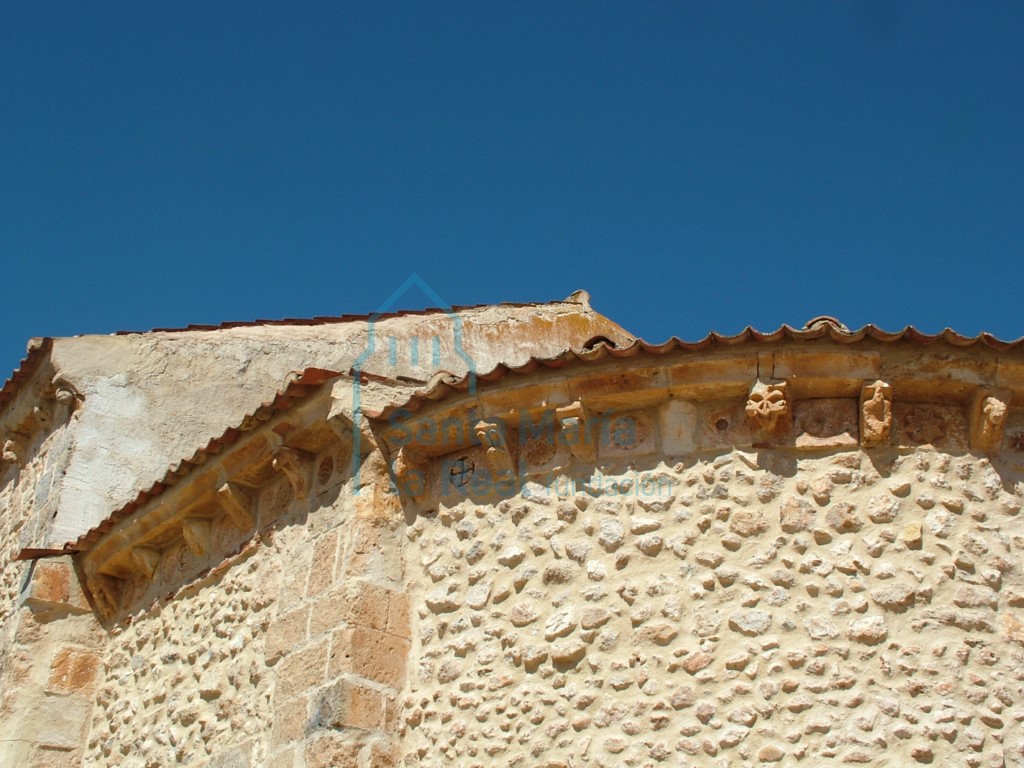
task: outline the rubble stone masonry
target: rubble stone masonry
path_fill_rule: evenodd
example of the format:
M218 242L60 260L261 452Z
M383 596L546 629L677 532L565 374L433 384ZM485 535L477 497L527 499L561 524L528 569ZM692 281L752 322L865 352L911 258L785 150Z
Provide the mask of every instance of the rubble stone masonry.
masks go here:
M78 420L89 401L53 388L52 368L0 403L4 458L0 466L0 768L159 768L608 767L815 765L1024 767L1024 368L1017 346L846 331L831 321L797 332L688 345L602 344L510 368L481 372L478 392L461 376L444 375L421 387L367 379L375 405L355 413L347 374L312 368L254 411L72 541L55 547L46 532L60 509L61 479L83 444ZM86 464L103 462L91 432Z

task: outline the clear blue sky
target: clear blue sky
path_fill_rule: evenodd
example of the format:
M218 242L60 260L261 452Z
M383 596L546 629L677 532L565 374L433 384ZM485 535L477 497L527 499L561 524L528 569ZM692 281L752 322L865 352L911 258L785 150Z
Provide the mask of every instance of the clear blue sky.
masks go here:
M241 4L205 3L3 4L0 18L0 381L16 366L28 338L246 319L372 311L414 270L451 304L551 300L586 287L598 309L650 340L802 323L814 314L833 313L847 323L1024 335L1020 308L1024 214L1024 2L651 2L476 2Z

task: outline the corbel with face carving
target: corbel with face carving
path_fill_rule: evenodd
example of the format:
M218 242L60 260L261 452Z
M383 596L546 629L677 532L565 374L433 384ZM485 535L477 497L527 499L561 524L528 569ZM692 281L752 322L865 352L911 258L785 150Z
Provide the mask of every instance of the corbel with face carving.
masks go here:
M880 446L888 443L892 426L892 387L884 381L878 380L872 383L864 383L861 390L860 403L861 408L860 419L860 433L862 445L867 448Z
M971 448L979 453L994 453L998 451L1002 440L1004 428L1009 412L1011 393L1005 389L978 389L971 402L970 418Z
M752 388L745 407L745 411L753 436L765 439L780 438L789 433L792 427L792 410L788 384L784 382L765 383L758 381Z

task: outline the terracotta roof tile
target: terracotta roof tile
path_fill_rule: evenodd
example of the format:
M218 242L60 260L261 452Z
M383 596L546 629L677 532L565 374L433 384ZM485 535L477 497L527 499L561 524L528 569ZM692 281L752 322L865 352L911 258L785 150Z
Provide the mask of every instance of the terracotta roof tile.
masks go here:
M820 322L811 327L798 329L785 325L772 332L761 332L749 326L735 335L724 335L712 332L699 341L689 342L673 337L659 345L639 339L626 346L618 347L602 342L589 349L565 351L551 358L532 358L522 365L513 367L499 365L487 373L477 372L477 381L492 382L510 375L526 375L542 369L557 369L579 364L594 363L610 359L625 359L642 355L657 356L679 351L696 352L715 346L731 347L750 343L767 344L785 341L810 341L824 338L837 343L853 344L866 340L888 343L905 342L922 345L945 343L960 347L982 346L998 351L1018 350L1024 347L1024 337L1011 341L1001 340L986 332L973 337L962 335L948 328L937 334L924 333L910 326L895 332L889 332L870 324L856 331L849 331L837 323ZM369 418L385 418L399 409L415 411L429 402L441 400L453 393L467 390L470 377L449 375L437 377L425 387L411 393L405 400L393 403L381 411L369 414Z
M4 407L9 401L13 399L19 387L26 380L36 371L51 349L53 342L53 338L34 338L29 343L26 356L20 363L18 367L0 389L0 408Z
M549 306L558 304L573 303L567 300L535 303L524 303L506 302L497 304L455 305L447 308L434 307L417 310L404 310L384 313L344 314L337 316L317 316L310 318L260 319L249 321L228 321L217 324L193 324L177 328L156 328L149 331L135 331L131 330L117 331L114 335L138 335L148 333L173 333L195 331L209 331L262 326L315 326L354 322L365 322L372 318L381 319L388 319L406 316L419 316L497 307L509 307L516 308Z

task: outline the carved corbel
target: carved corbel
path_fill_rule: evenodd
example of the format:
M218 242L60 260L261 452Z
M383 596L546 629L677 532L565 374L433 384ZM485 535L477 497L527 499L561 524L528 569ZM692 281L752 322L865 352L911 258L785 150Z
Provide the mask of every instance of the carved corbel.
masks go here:
M194 556L199 557L205 557L210 551L210 544L211 540L210 531L210 525L209 521L192 518L184 521L182 527L182 532L185 543Z
M64 405L70 405L79 400L83 400L82 396L74 385L66 379L62 373L58 373L50 382L54 390L54 398L60 403Z
M285 475L297 499L304 499L308 494L310 486L310 462L306 461L303 452L283 446L277 453L273 461L273 467Z
M892 386L880 379L872 383L865 382L862 386L860 397L860 439L863 447L870 448L888 444L890 437L892 425Z
M135 548L131 554L132 561L136 568L148 578L152 578L159 564L161 557L160 551L150 547L140 547Z
M55 391L54 396L55 400L61 405L67 407L73 405L79 397L75 391L69 388L63 387L58 387Z
M248 493L235 483L226 482L217 490L217 498L219 506L237 528L244 532L255 526L255 516L252 510L252 500Z
M0 463L6 463L24 465L26 450L24 438L20 435L14 435L4 440L0 454Z
M90 581L90 592L103 613L109 616L115 615L119 611L125 583L122 579L103 574L97 574Z
M777 438L788 434L792 427L792 409L788 383L784 382L766 383L757 381L751 390L745 407L745 411L753 436L764 438Z
M507 428L502 420L494 419L484 419L477 422L474 427L477 438L486 449L485 460L494 478L507 478L515 475L515 465L510 444Z
M970 440L972 450L982 453L994 453L998 451L1002 440L1004 427L1009 411L1011 392L1006 389L983 389L978 390L972 398L970 410Z
M570 405L556 409L556 415L561 428L558 439L568 446L574 458L584 461L595 461L597 452L597 442L595 438L593 425L588 420L582 403L578 401Z
M393 463L392 469L399 492L414 501L420 501L426 496L428 462L423 456L411 450L409 446L405 445L400 448Z

